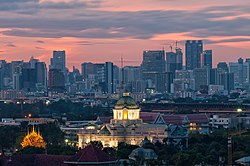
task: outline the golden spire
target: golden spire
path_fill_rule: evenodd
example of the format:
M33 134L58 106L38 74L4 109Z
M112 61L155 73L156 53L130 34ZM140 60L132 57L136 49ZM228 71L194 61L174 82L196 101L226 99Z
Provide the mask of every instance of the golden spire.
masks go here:
M45 148L46 144L43 139L41 135L40 136L40 131L38 131L38 134L35 130L35 128L33 124L32 131L33 132L29 133L29 129L28 128L28 133L24 138L22 143L21 144L23 148L26 147L30 146L37 147L41 147Z

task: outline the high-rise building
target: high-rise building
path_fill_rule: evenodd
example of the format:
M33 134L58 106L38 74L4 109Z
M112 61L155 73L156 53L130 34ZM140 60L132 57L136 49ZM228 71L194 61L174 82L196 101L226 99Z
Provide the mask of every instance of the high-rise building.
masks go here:
M203 51L203 44L201 40L195 41L197 40L189 41L191 40L187 40L185 45L186 53L186 69L188 70L192 70L196 68L200 68L201 66L201 55Z
M219 72L218 75L218 85L223 85L225 90L229 90L227 91L229 92L234 89L235 89L234 84L234 73L223 73Z
M85 62L87 63L82 63L81 68L82 66L82 75L85 80L87 78L89 74L93 75L95 71L95 69L94 64L90 62Z
M107 94L111 94L114 93L114 70L113 63L111 62L106 62L105 65L105 91Z
M213 69L208 69L209 71L209 84L212 85L218 85L218 69L216 68L211 68Z
M44 62L37 62L35 65L36 72L37 86L38 90L46 90L47 88L47 70L46 63Z
M193 70L195 82L195 90L201 90L202 85L203 86L207 86L208 84L209 77L208 70L207 68L197 68Z
M36 86L37 78L36 80L37 76L36 69L30 68L22 68L21 73L22 76L21 79L22 77L21 81L22 89L27 92L35 92L36 90Z
M22 67L20 62L20 64L15 62L13 63L15 64L12 64L13 62L11 64L13 73L12 75L13 85L13 89L17 90L21 90L22 88Z
M157 74L166 72L165 71L165 51L163 50L157 50L153 51L151 50L149 51L144 51L143 54L143 59L141 67L142 67L142 78L146 81L152 82L152 86L155 86L156 80L155 81L156 75Z
M195 90L195 83L193 70L177 70L175 76L175 78L173 82L173 89L172 93L175 93L177 97L178 96L181 96L182 91L191 91Z
M177 69L177 54L173 52L166 52L166 72L170 72L174 74Z
M243 60L244 59L240 58L239 57L238 62L230 62L229 65L229 72L234 74L234 87L237 88L243 88L243 84L249 82L249 63L247 62L243 62Z
M65 80L64 73L59 69L50 69L48 73L48 87L49 91L64 92L65 90Z
M181 48L176 48L176 61L177 65L176 70L182 70L183 64L183 53Z
M219 62L217 65L217 67L218 71L226 73L224 72L228 72L229 68L228 70L228 66L226 62Z
M171 91L171 85L173 82L173 73L171 72L167 72L163 73L160 73L156 74L156 85L155 90L160 93L170 93Z
M66 56L65 51L53 51L53 58L51 58L50 70L51 69L58 69L64 72L66 72Z
M202 67L207 67L211 69L212 67L212 50L205 50L204 52L203 50L202 57Z

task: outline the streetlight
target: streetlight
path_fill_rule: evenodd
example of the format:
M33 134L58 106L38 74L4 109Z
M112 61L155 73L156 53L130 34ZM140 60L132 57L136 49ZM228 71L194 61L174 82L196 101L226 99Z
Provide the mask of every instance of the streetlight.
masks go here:
M240 109L239 107L237 110L238 113L241 113L242 111L241 107Z
M67 146L69 141L68 139L65 139L65 142Z
M237 111L238 114L239 112L238 120L239 118L238 124L239 122L239 127L238 128L240 133L241 131L241 120L240 116L243 111L241 108L238 108Z

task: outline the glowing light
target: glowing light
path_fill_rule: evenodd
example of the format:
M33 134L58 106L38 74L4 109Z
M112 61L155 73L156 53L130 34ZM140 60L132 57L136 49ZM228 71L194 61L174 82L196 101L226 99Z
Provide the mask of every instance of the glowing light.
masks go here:
M237 111L239 113L243 111L241 108L238 108Z
M85 128L88 130L92 130L96 128L93 126L89 126Z
M22 143L21 144L23 148L30 146L37 147L41 147L45 148L46 144L43 139L39 132L40 131L36 132L34 127L33 125L33 129L31 133L28 132L28 135L25 136Z

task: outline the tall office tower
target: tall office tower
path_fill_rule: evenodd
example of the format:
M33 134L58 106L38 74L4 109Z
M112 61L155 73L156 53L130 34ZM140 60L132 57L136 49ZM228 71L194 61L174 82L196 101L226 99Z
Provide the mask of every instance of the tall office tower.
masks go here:
M219 72L218 75L218 85L223 85L225 90L228 90L229 93L230 91L235 89L234 84L234 73L223 73Z
M11 72L11 78L12 78L14 73L20 72L21 67L22 69L23 61L12 61L11 64L11 70L10 68Z
M176 69L177 71L177 54L173 52L166 52L166 72L170 72L173 73L174 76Z
M175 76L176 76L173 82L174 90L175 93L180 93L181 91L194 90L195 90L195 82L194 77L193 70L177 70Z
M213 68L211 69L207 69L210 71L209 74L209 84L212 85L218 85L218 69L217 68Z
M35 64L36 74L37 84L37 88L40 90L46 90L47 88L47 70L46 63L44 62L38 62L36 63Z
M88 78L89 73L90 74L93 75L95 73L95 69L94 64L90 62L85 62L87 63L83 63L81 64L82 70L82 75L84 79Z
M212 50L205 50L204 52L203 50L202 57L202 67L207 67L211 69L212 67Z
M48 87L49 91L64 92L65 90L65 80L64 73L59 69L50 69L48 73Z
M13 80L12 72L11 68L12 70L12 65L11 63L3 62L3 60L1 64L2 72L2 88L5 89L13 89L13 85L12 82L13 84L12 80Z
M164 58L165 51L163 50L157 50L153 51L151 50L149 51L144 51L143 54L143 59L141 67L142 67L142 77L145 81L147 80L150 82L152 82L152 86L155 86L156 81L155 78L156 74L160 73L164 73L165 71L165 56ZM151 86L150 84L149 86Z
M141 70L140 66L125 66L123 69L124 80L123 80L125 84L138 80L141 80Z
M114 92L115 93L120 92L120 88L121 90L120 85L120 68L118 66L114 65L113 66L113 70L114 74L113 78Z
M36 59L32 56L29 62L30 68L35 68L35 66L39 61L40 60Z
M201 55L203 51L203 44L201 40L195 41L197 40L189 41L191 40L187 40L185 45L186 51L186 69L188 70L192 70L196 68L200 68L201 66Z
M21 81L22 89L27 92L35 92L36 90L36 81L37 83L36 75L37 77L36 69L28 68L22 68L21 71L22 79Z
M0 68L3 68L5 64L6 64L8 63L4 60L0 60Z
M176 64L177 62L176 70L182 70L183 64L183 53L181 48L176 48Z
M114 93L114 70L113 63L111 62L106 62L105 65L105 91L107 94L111 94Z
M228 72L229 71L228 66L226 62L220 62L217 64L217 68L219 72Z
M160 73L156 74L156 86L155 90L160 93L171 93L171 85L173 82L174 76L173 78L173 73L171 72L166 72L164 73Z
M248 75L249 73L248 78L248 83L250 83L250 58L246 58L246 61L244 62L248 63L249 68Z
M105 64L101 63L99 64L94 64L94 72L96 76L96 79L99 84L101 84L105 82Z
M21 70L22 70L21 66L16 66L14 69L14 73L12 75L13 85L13 89L17 90L21 90L22 88L22 74Z
M249 79L249 63L247 62L243 62L243 60L244 59L240 58L239 57L238 62L230 62L229 65L229 72L234 74L234 87L237 88L243 88L243 84L246 83L248 83Z
M136 86L134 86L138 84L135 82L142 80L141 74L141 70L140 66L125 66L123 69L123 80L124 88L130 91L131 92L136 92L140 91L142 86ZM135 88L139 87L140 90L139 90Z
M64 72L65 74L66 70L66 56L65 51L53 51L53 58L51 58L50 67L50 69L58 69Z
M2 90L4 86L3 84L4 80L3 82L3 76L4 70L1 66L0 64L0 90Z
M195 90L201 90L202 85L203 87L208 85L209 77L208 73L208 69L206 68L197 68L193 70L195 82Z

